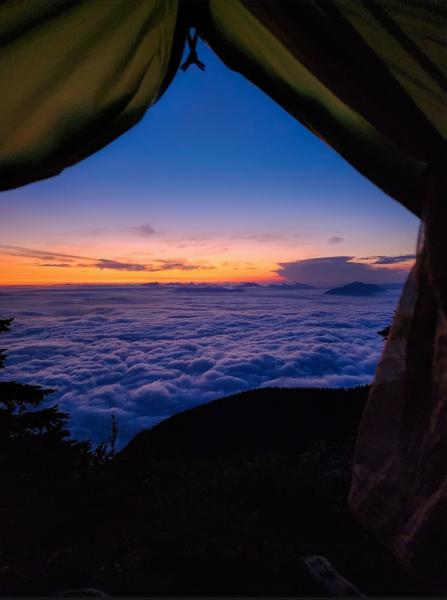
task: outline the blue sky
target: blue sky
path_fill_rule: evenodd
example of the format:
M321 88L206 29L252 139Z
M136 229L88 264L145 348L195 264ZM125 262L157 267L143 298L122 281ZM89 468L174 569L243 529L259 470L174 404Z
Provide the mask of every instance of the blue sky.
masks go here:
M177 280L186 277L191 280L272 279L279 263L329 256L407 255L414 252L418 220L399 204L389 198L248 81L226 68L203 43L198 52L207 69L204 73L192 66L186 73L179 71L170 88L139 124L104 149L56 177L0 194L0 244L43 251L139 264L149 261L183 261L200 269L159 271L151 279ZM43 266L32 253L26 258L23 254L0 272L3 283L93 281L134 281L144 273L102 270L83 264L84 270L70 266L57 269ZM141 226L151 226L153 234L143 235ZM0 258L4 265L11 260L11 251Z

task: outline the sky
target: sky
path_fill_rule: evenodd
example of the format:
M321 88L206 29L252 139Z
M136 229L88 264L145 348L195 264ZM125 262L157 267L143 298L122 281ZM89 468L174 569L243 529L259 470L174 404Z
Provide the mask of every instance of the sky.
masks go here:
M0 285L25 284L178 282L297 281L319 285L331 285L356 280L379 282L402 281L412 262L419 220L373 185L328 147L245 79L228 69L203 43L199 48L199 58L207 65L204 73L193 67L184 73L179 71L168 91L134 128L94 155L57 176L0 194Z

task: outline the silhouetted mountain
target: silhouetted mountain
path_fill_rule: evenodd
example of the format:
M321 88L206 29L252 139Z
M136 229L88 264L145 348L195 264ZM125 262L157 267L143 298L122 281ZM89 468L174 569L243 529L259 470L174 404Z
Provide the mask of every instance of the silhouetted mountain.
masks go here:
M218 285L203 285L198 284L194 285L181 285L172 289L173 292L182 292L205 293L232 293L241 291L239 287L230 288Z
M328 290L325 294L339 295L354 296L371 296L376 294L382 292L386 291L384 287L379 285L373 284L364 283L356 281L346 285Z
M108 561L129 565L126 575L109 569L99 587L109 584L116 593L187 595L326 595L328 588L307 570L305 557L323 555L344 576L363 592L378 595L396 593L406 587L405 579L386 552L362 530L350 513L346 501L350 483L350 459L368 388L350 389L261 389L221 399L178 414L139 434L122 451L113 462L114 493L107 495L108 513L111 524L117 519L123 532L112 540L104 526L100 538L106 549L115 542L115 549Z
M307 284L299 283L287 284L289 283L280 283L278 284L270 284L268 287L272 289L286 290L297 289L303 289L301 290L310 289L314 289L313 286Z
M368 388L364 386L350 389L338 388L265 388L242 393L216 400L177 414L138 434L121 452L122 457L148 456L152 452L166 456L172 452L208 454L246 451L301 450L313 442L322 439L336 441L354 435L362 412Z
M238 285L238 287L247 288L257 288L261 287L258 283L252 282L243 282Z

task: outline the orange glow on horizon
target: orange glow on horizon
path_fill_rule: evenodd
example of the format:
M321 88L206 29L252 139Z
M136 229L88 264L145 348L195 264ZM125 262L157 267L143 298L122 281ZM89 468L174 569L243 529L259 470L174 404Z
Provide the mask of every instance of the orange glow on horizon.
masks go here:
M137 244L111 243L90 246L84 249L81 245L63 244L63 251L56 251L43 247L38 249L18 246L0 246L0 285L52 285L75 284L136 284L156 282L163 283L237 283L245 282L264 283L282 282L284 278L277 273L280 264L327 256L323 248L317 248L311 243L301 246L283 243L255 243L246 240L236 243L218 244L212 240L199 248L160 242L148 248ZM353 259L352 262L370 264L375 270L392 271L409 271L413 261L409 260L380 264L374 263L374 255L367 258ZM114 258L91 258L106 256Z
M0 260L0 285L46 285L69 284L123 284L156 282L165 283L183 282L204 283L235 283L247 281L265 283L282 280L275 272L276 263L267 264L263 263L244 268L244 263L238 264L233 262L215 267L187 270L177 269L154 271L130 271L93 267L68 267L44 266L31 262L29 258L13 256L2 256Z

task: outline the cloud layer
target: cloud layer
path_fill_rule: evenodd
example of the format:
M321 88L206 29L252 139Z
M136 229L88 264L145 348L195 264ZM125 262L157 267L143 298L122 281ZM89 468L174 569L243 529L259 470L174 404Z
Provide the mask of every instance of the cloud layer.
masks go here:
M52 399L72 415L71 426L75 436L99 441L109 436L110 414L116 414L122 444L140 430L178 411L221 396L261 386L349 386L371 382L383 343L377 331L389 323L399 294L391 290L374 299L329 297L320 290L275 290L264 288L246 288L235 294L175 293L173 286L57 286L44 288L3 287L0 296L0 318L16 315L12 333L2 336L2 347L8 348L8 363L1 376L58 389Z
M396 283L405 281L408 271L408 262L414 260L414 255L404 255L402 256L390 256L370 257L360 262L352 256L343 256L316 258L280 263L276 272L282 277L291 282L300 282L312 285L329 287L346 284L356 280L367 283ZM380 267L375 265L398 265L401 264L401 268L396 267L392 268Z

